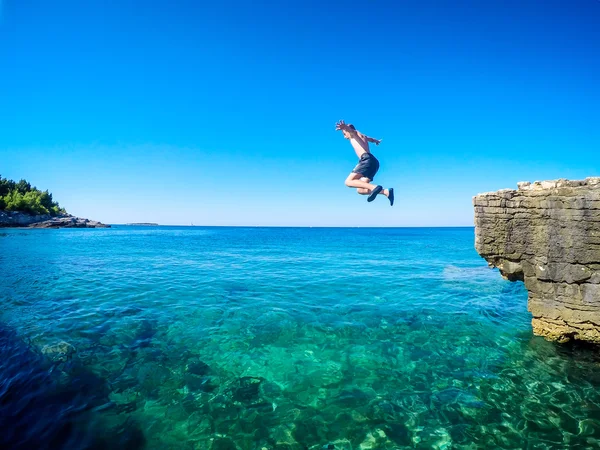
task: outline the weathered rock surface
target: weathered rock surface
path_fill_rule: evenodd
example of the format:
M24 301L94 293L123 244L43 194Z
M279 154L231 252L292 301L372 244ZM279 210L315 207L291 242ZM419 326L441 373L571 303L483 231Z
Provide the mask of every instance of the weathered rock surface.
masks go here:
M490 265L499 269L503 277L512 281L523 280L529 294L528 307L533 316L532 323L534 333L563 343L573 338L600 344L600 176L579 181L559 180L530 183L526 182L518 183L518 190L505 189L495 192L480 194L473 198L475 213L475 247L478 252Z
M110 228L110 226L99 222L77 217L67 214L57 216L45 215L33 215L21 212L4 211L0 211L0 228L13 227L46 228Z

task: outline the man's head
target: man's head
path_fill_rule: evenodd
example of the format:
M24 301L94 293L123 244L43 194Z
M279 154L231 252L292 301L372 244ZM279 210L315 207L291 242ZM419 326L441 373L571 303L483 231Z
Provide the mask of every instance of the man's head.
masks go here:
M352 137L352 132L353 132L356 131L356 130L353 124L348 124L347 127L349 129L353 131L351 132L349 131L343 130L343 132L344 138L349 139Z

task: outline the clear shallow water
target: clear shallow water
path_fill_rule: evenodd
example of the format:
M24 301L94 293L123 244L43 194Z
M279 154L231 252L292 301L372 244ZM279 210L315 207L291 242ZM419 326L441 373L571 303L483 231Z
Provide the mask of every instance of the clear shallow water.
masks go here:
M524 286L502 280L473 250L474 229L297 229L169 227L118 227L104 230L5 230L0 233L0 358L0 417L2 428L13 430L1 437L15 448L280 449L358 449L595 448L600 446L600 359L594 350L554 345L532 336Z

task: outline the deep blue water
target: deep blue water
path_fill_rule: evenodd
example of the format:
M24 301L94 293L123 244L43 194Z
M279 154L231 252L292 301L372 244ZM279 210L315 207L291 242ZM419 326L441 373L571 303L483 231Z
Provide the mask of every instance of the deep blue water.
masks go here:
M597 448L600 444L600 361L595 350L577 346L559 346L532 335L523 284L506 282L474 252L474 229L378 229L143 227L117 226L111 229L0 230L0 429L0 448L181 449L358 449Z

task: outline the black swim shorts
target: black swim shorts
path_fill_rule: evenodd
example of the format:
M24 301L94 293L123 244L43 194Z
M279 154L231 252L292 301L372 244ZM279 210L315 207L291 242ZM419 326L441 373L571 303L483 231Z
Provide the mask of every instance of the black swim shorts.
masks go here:
M352 173L357 173L373 181L375 175L379 169L379 162L375 156L370 153L365 152L361 155L360 160L357 166L353 169Z

